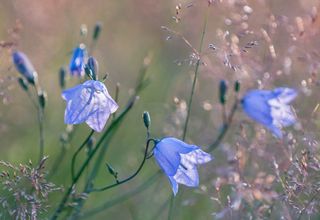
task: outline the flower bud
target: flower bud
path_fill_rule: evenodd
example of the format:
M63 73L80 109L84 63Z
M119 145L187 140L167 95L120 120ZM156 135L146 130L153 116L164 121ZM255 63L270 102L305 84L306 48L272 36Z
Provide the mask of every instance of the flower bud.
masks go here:
M239 92L240 90L240 81L237 80L234 84L234 90L235 92Z
M118 172L116 171L115 170L112 166L107 163L106 162L107 169L109 173L117 179Z
M64 89L65 88L65 84L66 78L65 80L66 76L66 69L63 67L61 67L59 71L59 82L61 89Z
M41 108L44 109L46 105L47 99L47 95L45 91L41 90L38 92L38 97Z
M149 112L145 111L144 110L143 117L143 121L146 128L148 129L151 123L151 120Z
M84 69L87 76L91 79L93 79L93 75L92 71L87 64L84 66Z
M21 88L25 91L29 90L28 89L28 81L23 78L19 77L18 80L18 82Z
M36 83L37 79L37 74L32 64L28 58L25 54L19 51L17 51L12 54L12 56L13 62L18 72L24 76L28 81L30 83L34 85Z
M99 72L98 66L99 68L97 60L94 57L90 56L88 60L87 65L90 69L91 71L93 80L97 80L98 70Z
M101 22L97 22L94 29L93 34L93 40L97 40L100 34L102 27L102 23Z
M220 103L224 105L226 101L226 97L227 89L228 89L227 84L225 80L221 80L220 82L219 89L219 95Z
M84 44L80 44L79 47L75 48L73 52L73 54L70 61L69 67L71 75L75 75L80 77L83 76L84 72L82 71L84 70L86 53L86 48Z

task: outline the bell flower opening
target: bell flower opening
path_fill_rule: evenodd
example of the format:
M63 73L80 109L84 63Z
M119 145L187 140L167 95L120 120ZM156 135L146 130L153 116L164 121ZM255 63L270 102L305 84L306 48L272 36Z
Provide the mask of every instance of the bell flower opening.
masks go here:
M242 106L245 113L251 118L257 122L263 125L268 129L278 138L282 138L283 135L281 129L284 127L290 126L296 122L296 117L289 104L295 99L297 95L297 91L293 89L289 88L284 88L280 87L273 90L252 90L246 93L242 100Z
M98 132L102 131L110 115L118 109L118 105L112 98L109 94L107 88L102 82L93 80L89 80L81 84L76 86L72 88L65 90L62 94L62 98L66 101L66 105L64 121L67 124L79 124L85 122L94 130Z
M171 184L174 195L176 195L178 191L178 184L182 184L191 187L199 187L199 178L197 169L197 165L203 164L208 162L213 159L211 155L201 150L198 146L186 144L186 143L182 141L172 137L167 137L157 142L153 152L155 157L156 161L160 167L167 176Z

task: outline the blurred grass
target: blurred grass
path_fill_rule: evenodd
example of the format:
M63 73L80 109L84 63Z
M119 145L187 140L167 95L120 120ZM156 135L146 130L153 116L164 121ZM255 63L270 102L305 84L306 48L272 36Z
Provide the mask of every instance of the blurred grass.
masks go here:
M45 154L49 156L49 168L60 150L59 136L65 127L63 123L64 103L60 96L58 73L60 66L67 66L72 48L83 40L79 35L80 24L87 24L89 32L87 43L91 37L93 25L100 20L103 24L102 35L98 41L94 55L99 62L100 78L108 71L109 77L106 84L113 97L117 81L121 83L119 102L120 108L124 106L136 79L144 57L150 51L153 55L148 74L152 82L142 93L140 98L112 142L105 159L116 168L121 177L125 177L134 171L142 158L142 151L145 139L145 131L141 117L143 111L148 109L152 118L151 133L156 137L167 135L162 127L173 120L168 116L174 111L173 96L187 101L191 86L191 77L194 70L186 65L178 67L173 60L187 58L190 51L178 38L166 42L167 33L161 30L160 26L165 25L183 33L193 45L198 45L206 2L198 2L183 14L183 22L177 25L171 17L175 14L174 6L179 1L111 1L95 0L89 1L28 1L24 0L20 1L0 0L0 40L5 40L10 37L7 30L15 25L16 20L20 21L23 27L19 34L18 49L24 51L29 57L38 71L40 83L47 92L49 100L45 113ZM0 104L0 123L6 127L1 131L0 159L18 164L29 160L36 161L38 154L38 131L36 117L36 111L27 97L17 84L11 83L15 87L8 92L11 101L8 105ZM225 78L231 81L238 77L231 70L224 68L221 60L213 59L211 68L201 67L199 81L196 88L196 92L187 140L205 146L211 143L218 132L221 121L220 107L217 103L217 87L219 79ZM167 180L164 176L147 191L89 219L115 218L120 219L150 219L171 194L171 190ZM181 219L211 219L214 205L209 196L195 190L191 190L183 196L184 202L190 204L180 207L176 218ZM264 82L270 88L283 85L299 87L306 67L295 61L291 76L276 76L275 71L282 66L280 61L263 69L258 69L254 79L248 82L244 78L244 88L257 86L256 78L260 80L264 72L270 72L273 78ZM136 186L159 169L151 159L136 179L129 183L108 192L92 194L86 203L85 210L89 210L117 195ZM55 184L66 186L70 181L70 162L72 154L89 132L87 125L79 125L65 159L52 180ZM218 28L224 25L224 20L228 15L229 9L212 7L205 45L219 40L216 34ZM268 1L268 7L277 15L283 14L293 18L298 14L304 12L301 1ZM310 113L310 102L314 106L320 97L314 93L308 100L300 100L298 113L304 126L308 126L305 120ZM9 52L2 49L0 57L1 76L18 75L11 67ZM273 36L279 57L286 57L288 43L281 30ZM254 15L255 21L250 20L250 24L255 28L267 26L262 19L268 11L262 8L255 8ZM96 185L104 185L113 181L104 168L100 172L95 182ZM214 164L208 164L200 176L204 180ZM212 112L205 111L202 107L204 100L212 104ZM227 136L226 142L233 142L233 132L239 132L236 126ZM55 207L61 195L57 193L53 195L51 206ZM217 163L223 163L225 158L221 152L217 152ZM257 49L263 58L266 52L266 44ZM166 210L162 210L157 219L166 219ZM68 82L68 87L78 83L75 79ZM259 5L253 1L248 1L254 7ZM236 31L237 27L230 27L230 31ZM243 114L238 113L240 120ZM313 46L320 45L316 42Z

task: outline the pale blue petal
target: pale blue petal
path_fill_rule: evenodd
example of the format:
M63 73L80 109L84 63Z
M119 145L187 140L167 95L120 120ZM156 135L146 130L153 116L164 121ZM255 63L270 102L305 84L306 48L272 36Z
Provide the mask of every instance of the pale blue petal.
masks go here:
M275 126L275 125L271 125L267 127L277 138L282 139L283 135L281 129Z
M85 122L93 129L98 132L102 131L110 115L118 109L118 106L109 94L104 84L98 81L89 80L84 83L73 88L66 90L62 93L62 97L67 101L67 106L65 112L65 124L77 124Z
M183 166L179 166L179 167L176 174L174 175L174 179L175 179L177 183L183 184L189 187L198 187L199 185L199 179L198 172L196 166L190 167L192 168L187 168Z
M169 151L167 152L160 148L159 148L157 144L153 152L156 160L161 169L164 171L167 176L173 176L176 172L179 166L180 160L180 156L179 154L172 151Z
M281 103L288 104L293 100L295 99L298 93L297 92L297 91L291 88L280 87L273 90L273 92L277 98L278 98Z
M67 102L67 106L65 114L65 123L68 124L77 124L82 123L87 120L87 119L92 112L93 110L92 101L94 98L94 92L93 88L82 88L76 96L72 99Z
M199 149L192 151L186 154L181 155L182 159L181 160L182 163L184 163L184 160L191 162L193 164L203 164L208 162L212 160L214 158L211 155L205 152L200 149Z
M170 137L165 137L157 144L159 147L165 151L173 151L173 152L185 154L197 149L199 149L200 148L194 145L190 145L176 138Z
M79 85L78 85L74 87L63 91L62 94L62 98L66 101L67 101L74 98L75 96L79 94L80 90L83 89L83 85L81 84Z
M172 187L172 190L175 197L177 193L178 191L178 187L179 189L178 184L174 178L175 177L169 176L168 177L170 181L170 183Z
M256 121L266 126L270 126L272 123L271 110L269 105L267 101L271 98L274 97L270 91L260 90L254 90L249 92L243 97L242 104L244 112L251 118Z

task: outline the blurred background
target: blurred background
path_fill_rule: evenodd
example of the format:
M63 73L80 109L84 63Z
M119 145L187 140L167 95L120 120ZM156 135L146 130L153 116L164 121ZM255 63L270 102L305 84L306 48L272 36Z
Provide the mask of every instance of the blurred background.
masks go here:
M70 162L72 155L91 130L86 124L77 125L71 142L65 146L60 139L67 129L63 121L65 104L61 97L61 88L59 84L59 68L68 66L73 48L84 42L90 48L95 23L102 22L102 32L91 53L99 61L100 77L109 74L105 82L110 94L114 97L116 84L120 82L119 105L123 109L133 90L145 58L150 59L147 74L150 82L112 140L104 159L117 170L121 179L133 173L142 159L146 133L141 116L144 111L149 111L152 120L151 133L153 137L174 136L181 139L197 56L183 40L181 35L198 51L206 13L208 9L208 21L201 54L201 63L186 141L205 148L211 144L220 131L222 123L222 110L218 97L219 80L227 80L229 87L227 103L227 112L231 108L235 95L232 84L238 79L241 83L241 95L251 88L268 89L283 86L297 88L299 96L293 104L299 122L287 129L283 140L279 141L261 126L248 119L240 109L236 112L232 125L219 147L213 153L216 160L199 168L201 185L198 189L185 189L175 200L174 219L252 219L274 218L297 219L297 209L290 205L296 198L300 198L296 206L313 218L317 219L316 211L319 206L317 199L311 197L319 183L319 175L305 175L293 168L307 151L319 159L319 67L319 2L315 0L212 0L209 9L207 0L187 1L153 1L147 0L127 1L80 0L72 1L0 0L0 98L0 159L16 165L25 164L30 160L36 162L38 157L38 128L36 110L26 94L17 83L18 74L11 61L11 53L15 48L26 53L38 72L40 85L47 92L48 102L45 111L45 155L49 156L46 166L49 181L58 186L67 187L70 182ZM172 191L166 176L162 175L148 189L110 208L105 207L85 217L89 219L167 219L169 202ZM137 186L158 170L157 164L150 158L138 177L128 183L109 191L90 194L83 209L83 213L101 206L112 199ZM279 178L291 170L302 190L291 192L280 184ZM49 193L48 212L42 213L40 219L49 215L61 199L62 192ZM104 166L93 183L99 187L114 182ZM68 77L66 88L79 84L79 79ZM54 174L50 174L57 158L60 164ZM84 152L78 162L87 157ZM287 180L288 188L293 181ZM77 190L81 193L81 182ZM81 29L88 34L80 34ZM298 194L305 190L305 195ZM279 165L275 171L275 163Z

